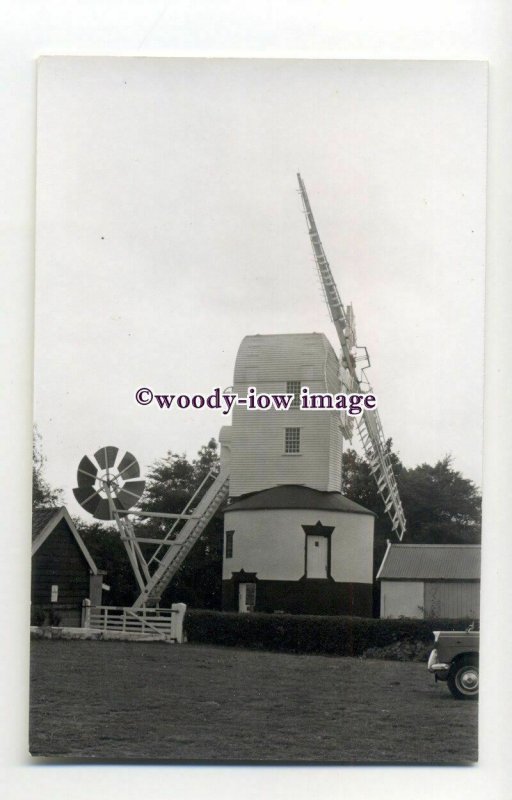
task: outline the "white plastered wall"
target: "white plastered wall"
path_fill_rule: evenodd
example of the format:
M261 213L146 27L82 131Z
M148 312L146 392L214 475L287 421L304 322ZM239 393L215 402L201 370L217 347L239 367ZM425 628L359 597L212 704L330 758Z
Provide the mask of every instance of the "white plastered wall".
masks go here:
M223 559L223 579L228 581L233 573L243 569L247 572L256 572L259 580L299 580L305 573L305 534L302 525L315 525L319 520L323 525L334 527L331 539L331 576L339 582L372 583L374 517L369 515L310 509L271 509L267 510L233 511L225 514L224 531L234 531L233 544L233 558Z

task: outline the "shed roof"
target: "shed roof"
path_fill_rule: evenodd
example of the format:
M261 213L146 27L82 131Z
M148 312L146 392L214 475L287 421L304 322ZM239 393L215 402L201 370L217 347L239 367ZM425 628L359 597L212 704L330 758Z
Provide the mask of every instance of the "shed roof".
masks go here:
M282 485L248 495L238 500L234 501L225 508L225 513L232 511L247 510L292 509L314 509L339 511L347 513L363 514L375 516L372 512L355 502L345 497L340 492L324 492L301 485Z
M480 545L463 545L395 544L389 543L382 563L377 575L377 579L412 580L478 580L480 576L480 567L481 549Z
M88 564L90 569L93 574L99 574L99 571L86 546L79 534L73 521L66 508L63 506L59 508L55 507L47 507L33 511L32 522L32 556L36 553L49 536L50 536L61 521L64 520Z
M32 540L34 541L38 535L39 535L54 516L60 511L60 507L47 507L35 510L34 509L32 516Z

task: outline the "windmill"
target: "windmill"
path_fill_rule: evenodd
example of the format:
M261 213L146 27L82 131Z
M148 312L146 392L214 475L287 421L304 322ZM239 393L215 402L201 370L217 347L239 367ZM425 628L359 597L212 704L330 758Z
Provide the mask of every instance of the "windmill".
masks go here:
M370 365L370 361L367 349L357 345L354 313L351 304L344 308L335 282L318 232L305 186L300 174L297 174L300 192L315 260L325 299L340 342L341 350L341 369L340 378L343 391L347 393L371 392L372 388L366 375L366 371ZM386 512L390 517L392 528L400 541L403 537L406 529L406 522L397 486L378 411L376 409L371 411L365 410L361 416L356 418L356 427ZM353 432L354 418L348 418L342 413L342 431L345 438L351 441ZM358 372L357 364L362 361L366 364Z
M97 519L115 522L132 567L140 592L133 608L149 605L157 605L163 592L179 568L217 510L227 497L229 486L229 476L225 470L209 472L201 483L181 514L139 511L133 508L143 494L145 481L139 479L140 471L137 459L128 451L119 460L119 448L108 445L96 451L92 459L84 455L79 464L77 474L77 487L72 490L81 507ZM162 538L146 537L136 532L130 519L131 515L145 518L156 517L175 520L170 529Z
M218 509L226 502L229 494L229 469L226 465L218 471L210 471L195 492L181 514L141 511L135 508L144 491L145 481L140 478L140 469L136 458L128 451L121 456L118 447L108 446L95 451L93 458L84 455L78 466L77 487L72 491L80 505L97 519L115 522L132 567L140 592L132 608L158 605L162 594ZM344 392L353 393L372 390L365 373L370 364L367 349L357 345L354 314L351 305L343 306L320 239L303 181L298 174L299 186L316 263L325 297L341 346L341 382ZM343 436L351 441L355 423L379 491L397 536L401 540L405 531L405 519L378 412L365 410L361 417L354 418L341 414ZM154 517L173 520L170 529L160 537L141 535L140 530L135 530L132 520L133 516L145 518ZM359 376L357 365L365 361Z

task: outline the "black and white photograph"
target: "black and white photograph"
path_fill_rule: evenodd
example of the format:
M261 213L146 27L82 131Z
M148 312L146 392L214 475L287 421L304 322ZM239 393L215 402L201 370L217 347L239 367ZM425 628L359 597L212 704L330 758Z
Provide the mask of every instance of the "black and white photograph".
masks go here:
M479 667L482 485L488 66L484 61L42 56L37 67L33 481L30 623L30 755L42 759L269 765L471 765L478 762Z

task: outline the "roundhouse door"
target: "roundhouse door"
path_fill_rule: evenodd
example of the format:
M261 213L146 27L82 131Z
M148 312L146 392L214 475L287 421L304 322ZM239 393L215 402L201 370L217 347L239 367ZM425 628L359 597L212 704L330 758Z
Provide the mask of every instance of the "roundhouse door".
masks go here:
M307 568L306 573L308 578L326 578L328 565L328 541L327 537L323 536L308 535L306 544L307 550Z
M252 582L250 583L239 583L239 612L244 613L254 610L256 595L256 584Z

